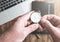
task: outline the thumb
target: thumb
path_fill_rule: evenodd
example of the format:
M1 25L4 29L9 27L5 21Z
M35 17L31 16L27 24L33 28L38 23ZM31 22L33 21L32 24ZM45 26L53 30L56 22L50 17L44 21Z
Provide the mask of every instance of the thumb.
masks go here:
M37 28L38 30L39 24L33 24L27 27L27 31L30 33L36 30Z
M46 19L41 19L41 21L40 21L42 26L47 29L47 30L51 32L54 31L55 27Z

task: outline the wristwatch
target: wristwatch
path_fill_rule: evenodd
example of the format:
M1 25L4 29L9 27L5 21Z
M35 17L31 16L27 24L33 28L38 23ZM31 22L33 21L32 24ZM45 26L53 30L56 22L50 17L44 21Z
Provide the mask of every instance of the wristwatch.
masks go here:
M34 23L39 23L39 22L41 18L41 12L40 11L36 11L32 13L30 17L31 21Z

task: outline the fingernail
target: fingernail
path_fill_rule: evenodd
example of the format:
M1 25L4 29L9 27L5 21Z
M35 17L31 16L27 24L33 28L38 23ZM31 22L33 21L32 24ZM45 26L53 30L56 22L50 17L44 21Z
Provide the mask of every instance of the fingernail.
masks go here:
M34 24L34 28L38 28L39 25L38 24Z

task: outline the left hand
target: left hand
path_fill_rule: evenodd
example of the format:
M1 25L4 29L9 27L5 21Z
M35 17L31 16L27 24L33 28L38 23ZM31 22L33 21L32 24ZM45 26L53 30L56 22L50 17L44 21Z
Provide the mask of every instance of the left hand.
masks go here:
M34 11L30 12L26 14L21 17L18 18L18 19L10 30L6 31L5 33L0 36L0 42L22 42L26 37L26 36L37 29L38 29L39 25L40 24L30 24L32 23L28 21L30 17L30 16L33 12Z
M28 21L30 17L30 16L33 12L33 11L29 13L28 13L23 16L19 18L18 19L14 25L13 28L13 30L17 31L19 34L19 36L20 34L22 38L20 39L24 38L23 39L29 34L37 29L38 29L39 25L40 24L32 24L30 23L32 22Z

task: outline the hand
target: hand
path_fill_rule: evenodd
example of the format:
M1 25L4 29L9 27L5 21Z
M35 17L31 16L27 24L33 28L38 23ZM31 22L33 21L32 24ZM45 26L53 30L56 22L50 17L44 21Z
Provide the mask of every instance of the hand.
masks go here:
M39 26L39 24L30 24L32 23L28 21L30 17L30 15L33 13L31 12L28 13L23 16L18 18L18 19L10 30L7 31L3 34L2 35L0 38L0 42L22 42L25 38L27 35L36 30Z
M40 23L44 29L45 27L46 31L47 29L48 31L51 35L53 39L54 42L60 42L60 17L59 17L55 15L47 15L43 16L40 22Z

